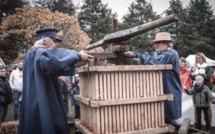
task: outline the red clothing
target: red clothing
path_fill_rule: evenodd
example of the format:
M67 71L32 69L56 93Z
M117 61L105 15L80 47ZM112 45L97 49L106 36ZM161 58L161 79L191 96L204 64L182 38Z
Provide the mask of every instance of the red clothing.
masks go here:
M182 88L182 92L186 92L184 90L184 85L189 89L193 88L192 87L192 80L190 76L190 71L186 68L180 68L180 77Z
M214 83L215 83L215 78L212 76L210 79L211 82Z

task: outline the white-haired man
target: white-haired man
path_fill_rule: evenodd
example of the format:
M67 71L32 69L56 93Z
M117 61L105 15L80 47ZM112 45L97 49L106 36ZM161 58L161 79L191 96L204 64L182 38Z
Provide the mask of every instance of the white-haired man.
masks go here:
M19 126L19 134L69 134L68 124L67 126L66 116L63 105L62 94L59 88L58 76L68 76L74 73L75 65L80 60L84 61L88 61L93 58L93 57L85 53L80 53L74 50L70 50L61 48L56 48L61 40L57 35L57 30L53 28L48 28L44 29L41 29L36 32L39 39L29 51L26 54L24 61L23 68L23 87L21 116Z
M177 52L173 49L169 49L173 40L171 40L171 37L169 33L165 32L161 32L156 34L155 40L152 41L153 45L154 43L155 52L150 52L152 53L147 52L143 54L142 54L135 52L128 51L123 53L124 56L127 57L140 58L141 64L153 65L160 64L172 64L172 70L167 70L163 71L163 86L164 92L165 94L172 93L174 97L174 101L165 101L164 105L165 117L165 118L169 120L172 124L179 125L181 124L178 119L182 116L181 108L182 102L182 96L180 79L179 74L179 57Z

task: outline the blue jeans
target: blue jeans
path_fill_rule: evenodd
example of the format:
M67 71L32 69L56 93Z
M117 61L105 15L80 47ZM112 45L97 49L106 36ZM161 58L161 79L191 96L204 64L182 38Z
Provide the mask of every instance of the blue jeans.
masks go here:
M14 119L17 120L18 118L18 108L20 113L19 99L22 93L21 91L14 91L13 93L14 107Z

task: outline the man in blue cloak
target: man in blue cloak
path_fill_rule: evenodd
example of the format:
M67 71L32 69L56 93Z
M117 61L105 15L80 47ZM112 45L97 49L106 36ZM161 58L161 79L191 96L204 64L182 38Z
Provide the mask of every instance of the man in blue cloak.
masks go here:
M153 43L155 48L155 52L146 52L142 54L135 52L127 51L122 54L126 57L139 58L141 62L141 64L148 65L168 64L172 64L172 70L167 70L163 71L163 84L164 94L168 94L169 93L173 94L175 100L171 101L165 101L164 104L165 118L169 120L172 124L178 125L181 124L178 119L182 116L181 106L182 104L182 99L181 84L180 80L179 63L179 58L178 54L175 50L171 48L171 42L173 42L169 33L165 32L161 32L156 34L155 40L151 42Z
M70 50L61 48L56 48L61 41L57 35L57 30L53 28L47 28L45 29L41 29L36 32L39 38L39 40L35 42L34 46L31 47L26 54L24 61L23 68L23 89L21 111L21 116L18 130L19 134L68 134L69 131L63 106L62 97L61 91L59 90L58 79L57 77L62 75L66 76L66 75L70 76L74 73L75 65L78 61L88 61L93 57L85 53L79 53L74 50Z

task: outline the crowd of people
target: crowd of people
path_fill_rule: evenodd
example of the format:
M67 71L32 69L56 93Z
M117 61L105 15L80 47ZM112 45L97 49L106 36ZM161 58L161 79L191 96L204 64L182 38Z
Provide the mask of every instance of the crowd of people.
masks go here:
M0 108L0 122L4 121L7 114L7 108L13 99L14 109L14 120L19 120L19 134L44 134L49 133L56 134L60 133L65 134L69 133L66 117L68 114L68 95L71 94L71 103L75 110L75 119L80 119L80 109L79 102L74 99L74 95L78 95L80 92L79 85L79 78L72 77L78 61L88 61L94 57L85 53L61 48L57 48L61 40L57 35L57 30L53 28L46 28L37 31L38 39L31 48L27 52L23 63L19 63L17 69L13 70L8 82L6 78L6 67L0 67L0 99L1 103ZM173 69L163 71L163 83L164 94L172 93L174 97L174 101L164 101L164 110L166 122L176 125L180 125L179 119L182 115L182 92L192 96L195 109L194 113L195 119L195 127L202 130L201 119L201 111L205 112L204 113L206 125L206 131L210 132L212 115L211 108L211 103L215 103L215 97L210 93L213 86L210 80L212 73L211 67L207 65L205 55L200 52L196 54L195 66L190 67L189 62L183 57L179 58L178 53L172 47L172 41L170 33L165 32L161 32L156 34L155 38L152 42L156 51L152 52L146 52L142 54L132 51L127 51L121 54L125 57L140 59L141 64L146 65L171 64Z

